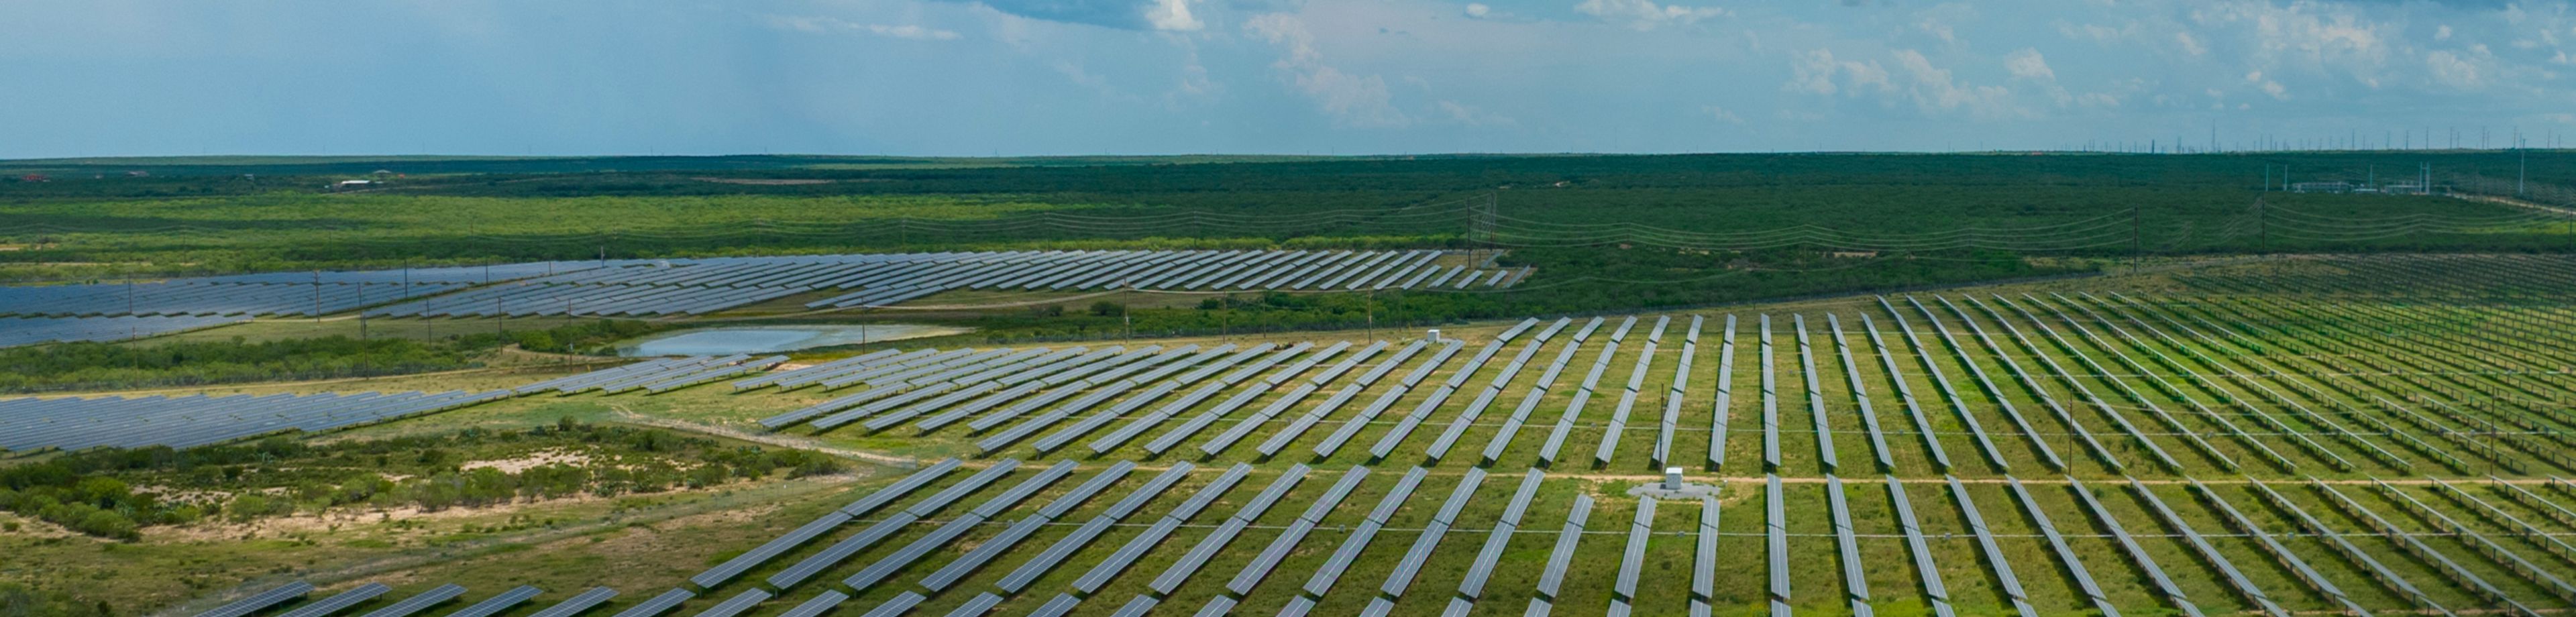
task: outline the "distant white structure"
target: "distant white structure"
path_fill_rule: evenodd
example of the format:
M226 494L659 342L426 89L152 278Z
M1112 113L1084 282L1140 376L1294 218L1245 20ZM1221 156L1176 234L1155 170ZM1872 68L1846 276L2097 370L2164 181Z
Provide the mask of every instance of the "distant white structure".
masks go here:
M2291 184L2292 192L2299 193L2351 193L2355 186L2347 182L2335 181L2337 182L2303 182Z
M1429 340L1434 343L1442 342L1441 331L1440 329L1429 329L1428 332Z
M1663 481L1663 489L1670 491L1676 491L1682 488L1684 481L1684 468L1680 467L1667 467L1665 470L1665 477Z
M366 188L376 183L371 180L344 180L332 184L330 188L334 190L345 190L362 188Z

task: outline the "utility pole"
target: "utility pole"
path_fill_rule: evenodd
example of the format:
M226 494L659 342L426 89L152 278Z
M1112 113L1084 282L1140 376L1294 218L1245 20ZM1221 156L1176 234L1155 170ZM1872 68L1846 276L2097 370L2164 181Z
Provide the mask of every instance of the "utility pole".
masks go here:
M2142 267L2143 250L2140 229L2140 207L2133 204L2132 211L2133 271Z
M1374 327L1374 300L1375 290L1371 290L1364 297L1364 302L1366 309L1368 336L1371 340L1375 340Z
M2268 253L2268 232L2266 210L2267 203L2259 196L2255 206L2257 219L2258 241L2258 252Z

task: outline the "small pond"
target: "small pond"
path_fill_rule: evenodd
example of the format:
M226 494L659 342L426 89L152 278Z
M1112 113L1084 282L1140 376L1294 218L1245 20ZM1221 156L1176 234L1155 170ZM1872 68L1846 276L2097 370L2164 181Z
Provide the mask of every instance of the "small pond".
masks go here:
M972 331L967 328L902 324L874 324L870 325L801 325L718 327L675 331L622 342L617 345L620 355L631 357L774 353L813 348L961 334Z

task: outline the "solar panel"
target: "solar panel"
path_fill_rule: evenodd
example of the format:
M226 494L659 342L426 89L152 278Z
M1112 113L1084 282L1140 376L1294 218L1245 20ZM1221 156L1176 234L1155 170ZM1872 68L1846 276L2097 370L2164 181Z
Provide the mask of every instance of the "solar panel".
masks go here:
M1828 473L1826 477L1830 513L1835 527L1836 544L1842 566L1846 596L1855 614L1866 615L1873 612L1868 605L1870 595L1865 572L1854 533L1847 500L1839 478Z
M2024 513L2042 533L2081 592L2106 614L2115 613L2116 609L2066 542L2063 536L2054 526L2036 501L2016 478L2006 476L2007 487L2022 507Z
M935 592L944 590L1005 551L1013 547L1053 520L1041 515L1024 518L1012 524L1002 532L979 543L964 555L940 568L920 581L920 585Z
M1031 617L1061 617L1068 614L1080 603L1081 599L1073 596L1060 594L1030 613ZM983 614L982 610L971 614ZM996 596L997 602L1000 597Z
M1701 511L1695 535L1692 582L1692 598L1691 611L1695 617L1703 615L1711 610L1705 600L1715 597L1714 583L1716 575L1717 541L1720 536L1719 526L1721 514L1719 501L1713 497L1702 497L1701 502Z
M1549 558L1538 586L1539 593L1544 597L1555 597L1565 577L1570 560L1579 543L1594 503L1589 495L1577 495Z
M1022 462L1017 459L1002 459L960 481L907 508L903 512L917 516L926 516L936 512L964 496L979 490L1016 469Z
M368 583L352 589L280 614L280 617L324 617L375 598L391 589L382 583Z
M1614 587L1615 597L1634 598L1645 551L1652 529L1656 501L1650 497L1644 497L1640 500L1631 525Z
M970 511L974 515L985 518L990 518L1028 498L1071 473L1079 467L1076 461L1065 459L980 504Z
M1759 334L1758 338L1759 360L1761 367L1760 399L1761 407L1761 424L1764 436L1763 445L1763 462L1766 471L1778 471L1782 460L1781 443L1779 435L1779 410L1776 372L1777 368L1769 318L1766 314L1758 316ZM1781 605L1774 603L1775 610Z
M1959 343L1939 317L1917 300L1908 296L1908 300L1933 327L1980 388L1994 398L1990 399L1998 410L2027 438L2043 464L2053 470L2065 470L2065 463L2048 445L2040 433L2007 401L2003 399L2003 392L1968 353L1967 348ZM1955 405L1963 405L1945 382L1936 379ZM1916 345L1918 353L1924 354L1926 367L1932 367L1927 351L1917 340ZM1938 376L1938 368L1926 368Z
M1736 317L1730 313L1724 320L1719 366L1712 410L1712 420L1706 464L1708 468L1714 470L1723 468L1731 412L1734 365Z
M1901 482L1893 474L1885 478L1892 509L1896 515L1900 529L1904 536L1920 582L1935 614L1945 617L1955 614L1951 607L1945 584Z
M1225 596L1214 597L1196 613L1194 617L1223 617L1229 614L1237 603L1235 599Z
M654 617L665 613L695 596L693 592L682 589L675 588L637 605L615 614L614 617Z
M571 617L588 611L604 603L618 595L616 591L607 587L596 587L530 615L530 617Z
M813 539L838 527L853 518L850 514L836 510L757 547L698 574L691 578L690 582L702 588L712 588Z
M697 614L697 617L731 617L742 614L756 605L773 597L768 591L757 589L749 589Z
M899 511L888 518L871 525L860 532L844 539L771 576L767 581L770 586L782 589L796 584L819 573L905 529L920 519L916 515Z
M1328 591L1383 527L1387 519L1410 495L1419 482L1422 469L1418 467L1383 498L1377 507L1345 540L1336 550L1328 561L1314 572L1304 587L1306 592L1320 597Z
M2287 617L2289 611L2272 600L2262 589L2244 576L2229 559L2161 500L2145 485L2131 478L2129 488L2165 526L2183 537L2195 552L2227 578L2232 588L2266 614L2276 617Z
M1222 522L1219 527L1190 548L1182 558L1170 566L1148 586L1160 593L1170 594L1181 583L1196 572L1255 519L1279 500L1282 496L1305 476L1308 470L1304 465L1294 465L1243 506L1236 514Z
M1768 562L1768 602L1773 614L1783 614L1785 608L1790 606L1793 590L1788 567L1785 521L1784 496L1778 476L1773 474L1767 477L1765 497L1766 519L1765 523L1766 541L1766 555Z
M488 617L529 601L542 593L539 588L528 585L522 585L448 615L448 617Z
M1002 604L1002 596L994 596L994 594L976 594L973 599L966 599L966 604L960 604L948 613L948 617L971 617L971 614L986 614L999 604ZM912 594L912 591L904 591L904 594Z
M468 591L465 587L450 583L423 592L366 614L362 617L406 617L453 599ZM545 616L548 617L569 617L564 615Z
M1138 595L1122 606L1111 615L1115 617L1142 617L1158 605L1159 601L1150 596Z
M924 468L841 508L840 512L855 517L867 515L895 500L916 491L962 466L963 460L951 457Z
M1867 315L1861 315L1862 328L1871 343L1873 350L1902 404L1936 471L1948 472L1951 468L1951 464L1934 431L1927 411L1921 408L1896 362L1894 355L1889 352L1877 330L1873 320ZM1936 605L1936 610L1946 607L1944 603ZM1860 386L1854 386L1856 392Z
M2200 610L2188 598L2186 593L2176 585L2146 551L2127 531L2110 511L2080 482L2070 477L2067 482L2078 499L2092 515L2093 520L2107 530L2135 565L2147 573L2149 579L2166 599L2186 614L2200 614Z
M2221 497L2193 479L2191 488L2214 509L2227 516L2224 521L2258 542L2265 552L2289 567L2301 580L2328 597L2348 607L2357 607L2338 586L2321 576L2310 566L2271 535L2245 517ZM2304 525L2314 523L2301 509L2256 481L2250 485ZM2338 534L2322 533L2326 537L2335 541L2339 548L2350 548ZM2366 554L2359 554L2358 561L2374 567L2375 572L2378 563ZM2309 528L2313 532L2324 531L2321 526ZM2358 550L2346 553L2348 557L2358 554ZM2392 540L2402 547L2406 546L2402 541Z
M905 613L927 599L920 594L910 591L905 591L865 613L861 617L896 617Z
M1306 597L1292 598L1278 613L1279 617L1302 617L1310 613L1315 607L1314 601Z
M849 596L837 591L827 590L814 597L779 615L779 617L818 617L835 609L840 605L848 600Z

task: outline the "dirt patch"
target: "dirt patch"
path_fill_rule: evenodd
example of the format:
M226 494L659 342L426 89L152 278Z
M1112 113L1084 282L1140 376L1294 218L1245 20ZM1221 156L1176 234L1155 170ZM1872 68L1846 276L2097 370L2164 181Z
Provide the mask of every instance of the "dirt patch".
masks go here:
M801 185L813 185L833 183L837 180L827 179L778 179L744 178L693 177L691 179L697 181L716 183L746 185L780 186Z
M517 474L534 468L557 464L576 466L587 464L591 459L587 454L563 449L548 449L518 458L468 462L459 467L462 472L485 468L493 468L506 473Z

